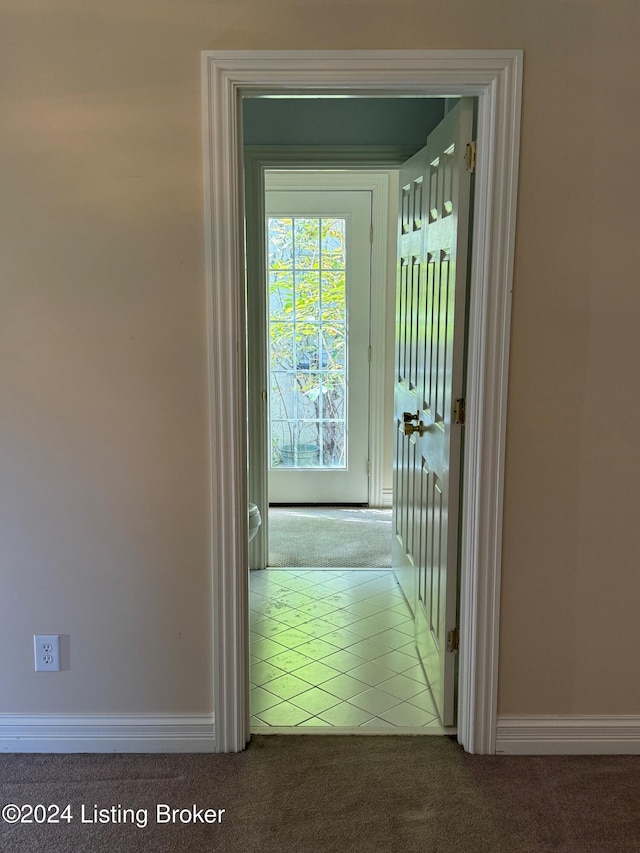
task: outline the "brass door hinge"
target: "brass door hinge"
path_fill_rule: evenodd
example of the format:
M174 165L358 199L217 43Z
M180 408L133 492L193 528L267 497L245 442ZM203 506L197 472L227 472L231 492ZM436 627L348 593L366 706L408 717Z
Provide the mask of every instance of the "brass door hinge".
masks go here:
M453 422L458 425L464 425L465 421L466 411L466 402L465 398L460 398L455 400L453 408Z
M466 165L466 171L470 173L474 173L476 166L476 158L477 152L476 141L472 141L466 145L465 157Z
M459 652L459 632L458 627L449 631L447 637L447 650L450 652Z

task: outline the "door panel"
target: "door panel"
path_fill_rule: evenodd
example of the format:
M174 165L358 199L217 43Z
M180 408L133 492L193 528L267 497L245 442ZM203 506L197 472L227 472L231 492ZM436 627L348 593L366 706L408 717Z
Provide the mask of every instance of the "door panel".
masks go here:
M414 613L416 643L442 722L449 726L455 723L456 652L447 648L448 635L457 625L458 519L462 425L453 424L453 402L463 396L467 251L469 212L470 175L464 168L465 147L472 134L472 101L463 98L428 138L427 145L404 165L401 177L401 213L399 227L399 267L397 301L397 370L395 396L396 446L394 480L395 516L394 568Z
M417 585L417 576L413 543L413 532L416 510L414 495L416 439L404 437L403 411L416 412L420 406L416 388L420 347L416 330L421 328L420 313L413 310L414 304L419 305L423 288L421 282L426 231L423 227L424 182L427 165L427 149L424 148L407 161L402 168L400 179L397 294L396 303L396 362L395 417L396 447L394 477L394 536L392 544L393 567L408 602L415 616Z
M369 332L371 191L266 190L269 308L269 417L270 435L269 502L274 503L367 503L369 495L368 465L369 453Z

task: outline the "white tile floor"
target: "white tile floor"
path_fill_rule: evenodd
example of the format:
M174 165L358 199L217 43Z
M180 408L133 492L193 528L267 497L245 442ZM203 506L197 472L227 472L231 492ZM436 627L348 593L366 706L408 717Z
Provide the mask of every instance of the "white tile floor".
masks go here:
M368 731L425 728L442 730L413 642L413 620L393 573L385 570L321 569L269 569L251 572L251 722L253 731L298 727L366 727Z

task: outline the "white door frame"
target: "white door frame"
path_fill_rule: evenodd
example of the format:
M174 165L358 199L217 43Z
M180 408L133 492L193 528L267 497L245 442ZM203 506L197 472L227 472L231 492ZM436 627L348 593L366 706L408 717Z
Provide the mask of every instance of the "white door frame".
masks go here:
M393 95L472 96L479 98L473 240L471 261L461 553L458 739L468 753L494 753L496 732L499 610L506 410L522 78L523 51L204 51L202 56L206 263L209 354L212 503L213 672L216 750L226 753L243 749L250 738L248 615L246 332L245 321L241 99L246 94L329 92Z

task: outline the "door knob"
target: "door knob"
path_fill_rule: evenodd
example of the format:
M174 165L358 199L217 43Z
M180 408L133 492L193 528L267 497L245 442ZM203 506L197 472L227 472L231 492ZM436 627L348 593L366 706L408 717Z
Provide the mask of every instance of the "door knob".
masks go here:
M428 426L421 421L419 421L417 425L414 425L406 421L405 420L403 427L404 435L409 436L416 432L421 436L428 430Z
M419 421L420 411L419 413L419 409L415 414L408 412L403 412L403 422L406 424L412 421Z

